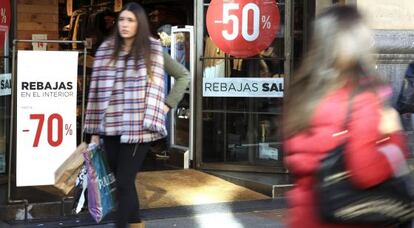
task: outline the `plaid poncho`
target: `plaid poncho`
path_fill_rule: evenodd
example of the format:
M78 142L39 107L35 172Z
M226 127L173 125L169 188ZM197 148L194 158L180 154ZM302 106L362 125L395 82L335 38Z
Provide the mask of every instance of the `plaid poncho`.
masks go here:
M116 135L121 135L121 143L133 143L150 142L166 136L167 132L165 126L165 115L163 110L164 104L164 74L162 48L159 41L151 38L151 49L152 69L153 80L148 80L146 66L143 59L138 61L138 67L133 59L129 59L126 64L121 55L117 62L111 61L111 56L113 52L113 40L105 41L99 48L96 53L93 70L91 78L85 122L85 132L92 134L108 135L108 132L117 132ZM105 120L110 117L106 115L110 104L111 115L117 113L119 121L114 124L105 124ZM121 76L123 78L122 83L123 87L114 87L115 79L120 80ZM112 96L118 96L117 100Z

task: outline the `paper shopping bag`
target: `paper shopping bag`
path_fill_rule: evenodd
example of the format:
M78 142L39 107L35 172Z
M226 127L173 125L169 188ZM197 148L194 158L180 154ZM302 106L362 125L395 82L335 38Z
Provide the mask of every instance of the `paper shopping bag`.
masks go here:
M76 179L82 167L84 160L82 152L87 149L87 144L83 141L76 149L60 166L55 172L55 182L54 186L60 190L66 195L73 189L75 185Z

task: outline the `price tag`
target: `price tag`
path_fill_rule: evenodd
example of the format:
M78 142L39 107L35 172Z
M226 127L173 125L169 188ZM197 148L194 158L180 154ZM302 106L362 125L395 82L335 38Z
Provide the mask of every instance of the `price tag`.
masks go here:
M234 0L230 1L222 0L212 0L208 8L206 19L208 33L213 41L221 50L230 55L237 57L247 57L255 55L269 46L275 38L279 28L280 16L276 2L273 0Z

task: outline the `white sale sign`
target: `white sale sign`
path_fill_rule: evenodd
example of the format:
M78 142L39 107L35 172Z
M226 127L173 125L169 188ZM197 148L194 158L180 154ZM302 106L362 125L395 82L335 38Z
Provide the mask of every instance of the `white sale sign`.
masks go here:
M78 52L66 51L18 51L17 72L17 106L16 149L17 153L16 162L16 186L25 186L50 185L54 184L54 172L63 162L76 149L76 114L77 84Z
M203 97L284 97L284 78L257 78L259 77L251 78L231 78L218 77L216 78L203 78Z

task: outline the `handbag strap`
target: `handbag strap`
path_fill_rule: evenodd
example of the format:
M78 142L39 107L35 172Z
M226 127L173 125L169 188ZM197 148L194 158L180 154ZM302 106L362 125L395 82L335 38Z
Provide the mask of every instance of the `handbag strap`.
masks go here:
M342 131L346 131L347 129L348 124L351 119L352 110L352 106L353 100L355 96L358 92L359 90L357 88L353 88L349 96L348 103L348 105L345 119L342 125Z

